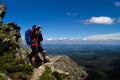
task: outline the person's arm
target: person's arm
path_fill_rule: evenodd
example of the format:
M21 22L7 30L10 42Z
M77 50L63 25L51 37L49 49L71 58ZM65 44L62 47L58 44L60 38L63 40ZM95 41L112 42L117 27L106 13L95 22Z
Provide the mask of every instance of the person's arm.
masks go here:
M43 41L42 30L42 28L40 27L38 27L38 38L39 42Z
M43 41L43 37L41 31L39 31L38 38L40 42Z

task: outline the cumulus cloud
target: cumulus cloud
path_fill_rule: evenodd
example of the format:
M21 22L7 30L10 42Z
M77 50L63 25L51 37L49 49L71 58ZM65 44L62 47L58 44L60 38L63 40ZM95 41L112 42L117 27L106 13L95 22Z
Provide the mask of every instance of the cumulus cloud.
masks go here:
M76 16L78 14L76 13L67 12L66 15L69 16Z
M99 35L94 35L83 38L83 40L120 40L120 32L116 32L118 33L105 34Z
M80 21L86 24L113 24L115 20L112 18L104 16L99 16L101 17L92 17L89 19Z
M120 2L117 1L115 2L114 3L116 7L120 7Z

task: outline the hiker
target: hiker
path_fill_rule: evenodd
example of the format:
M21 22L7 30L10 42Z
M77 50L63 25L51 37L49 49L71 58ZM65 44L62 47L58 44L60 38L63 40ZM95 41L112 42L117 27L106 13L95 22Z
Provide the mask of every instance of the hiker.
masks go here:
M33 43L31 43L31 47L32 51L31 53L32 57L32 65L35 65L36 57L38 57L38 52L42 53L43 58L43 62L47 62L46 57L45 59L46 50L43 49L40 43L42 40L43 42L43 36L42 38L41 30L40 26L35 25L34 24L30 33L30 38L32 39ZM41 40L40 41L40 39L41 39Z

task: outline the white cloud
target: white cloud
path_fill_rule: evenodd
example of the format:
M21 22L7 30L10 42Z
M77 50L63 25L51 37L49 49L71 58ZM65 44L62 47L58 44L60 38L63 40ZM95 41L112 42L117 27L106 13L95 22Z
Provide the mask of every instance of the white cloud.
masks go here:
M44 40L43 43L48 44L120 44L120 32L116 32L118 33L104 34L98 35L94 35L83 38L47 38L47 40Z
M47 38L47 41L58 40L80 40L82 38Z
M114 3L116 7L120 7L120 2L117 1L115 2Z
M47 38L47 41L61 41L59 40L64 41L74 41L79 40L77 41L82 40L120 40L120 32L118 32L116 33L104 34L96 35L92 35L87 37L81 38Z
M58 38L47 38L47 41L58 40Z
M47 38L48 41L55 40L52 38Z
M96 35L90 36L83 38L83 40L120 40L120 32L117 33L105 34L100 35Z
M77 14L78 13L73 13L69 12L65 14L68 16L76 16Z
M104 16L99 16L101 17L91 17L91 19L83 20L82 22L86 24L93 24L91 23L96 24L113 24L115 20L112 18Z

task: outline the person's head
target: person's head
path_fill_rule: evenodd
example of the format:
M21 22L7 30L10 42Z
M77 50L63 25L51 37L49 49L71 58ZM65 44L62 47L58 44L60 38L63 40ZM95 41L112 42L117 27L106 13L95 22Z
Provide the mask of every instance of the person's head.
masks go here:
M33 25L32 28L32 29L36 29L37 27L37 25Z
M38 32L39 31L43 30L41 29L43 28L39 25L37 25Z
M40 29L41 27L41 29L43 28L39 25L36 25L36 27Z

